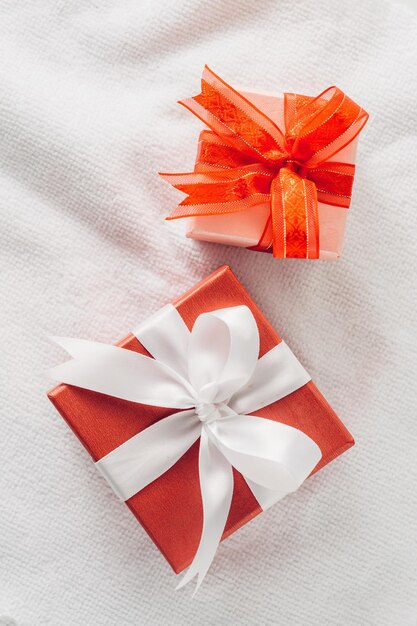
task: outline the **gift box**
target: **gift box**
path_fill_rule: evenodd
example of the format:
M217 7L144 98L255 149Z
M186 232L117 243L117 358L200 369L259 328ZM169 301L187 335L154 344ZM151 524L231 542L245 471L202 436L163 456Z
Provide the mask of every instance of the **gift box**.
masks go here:
M206 67L203 74L201 95L180 102L208 126L200 135L194 172L186 174L161 174L167 181L188 196L167 219L187 218L187 237L236 246L273 253L277 257L337 259L341 254L354 176L358 135L367 120L367 113L334 86L315 98L298 94L264 94L234 90Z
M175 572L180 572L190 564L198 548L203 524L203 512L199 478L199 441L197 440L176 463L155 480L126 500L126 504L160 550ZM96 463L115 449L173 413L173 409L141 404L67 384L60 384L48 393L50 399ZM321 459L311 473L315 473L354 444L353 438L326 401L313 382L309 381L279 400L256 411L256 416L298 429L310 437L321 449ZM253 315L259 334L259 356L261 357L283 343L280 337L237 279L229 267L223 266L172 303L190 331L200 314L210 311L230 311L230 307L246 307ZM230 509L222 537L223 539L260 513L262 509L248 483L237 470L233 469L234 486ZM116 345L139 354L150 355L133 334L129 334ZM104 488L98 481L97 488Z

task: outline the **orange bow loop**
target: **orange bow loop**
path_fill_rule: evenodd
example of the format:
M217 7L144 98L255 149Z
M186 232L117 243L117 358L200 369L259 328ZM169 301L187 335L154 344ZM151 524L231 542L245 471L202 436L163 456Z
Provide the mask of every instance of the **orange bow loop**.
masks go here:
M330 87L315 98L288 93L284 95L285 101L284 108L285 114L286 142L292 158L302 162L306 168L311 168L330 159L352 141L360 132L368 119L368 115L362 108L349 98L337 87Z
M201 93L193 97L179 102L198 117L229 145L255 160L274 162L286 157L284 136L280 128L253 104L214 73L206 65L204 69L201 84Z

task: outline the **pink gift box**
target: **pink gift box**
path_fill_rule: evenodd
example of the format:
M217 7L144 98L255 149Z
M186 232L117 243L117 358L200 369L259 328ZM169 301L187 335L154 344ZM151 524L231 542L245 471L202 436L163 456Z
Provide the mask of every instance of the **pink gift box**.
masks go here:
M252 207L240 212L223 215L200 216L187 218L187 237L200 240L248 248L257 246L265 228L270 212L270 203L264 203ZM348 210L345 208L318 202L318 210L320 229L320 246L319 259L334 260L340 257L342 249ZM244 91L240 92L259 109L276 122L280 127L284 127L284 99L282 94L278 96ZM358 136L337 154L337 162L355 164Z

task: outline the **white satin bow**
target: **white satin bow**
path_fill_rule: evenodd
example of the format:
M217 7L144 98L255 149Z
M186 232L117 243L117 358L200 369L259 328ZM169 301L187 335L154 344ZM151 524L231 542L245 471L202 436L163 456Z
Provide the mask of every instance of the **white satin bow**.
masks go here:
M56 380L138 403L183 410L160 420L127 441L98 461L96 465L121 499L126 500L166 472L200 438L199 475L203 509L203 527L199 546L192 563L178 586L182 587L197 575L197 590L209 568L221 539L230 508L233 490L232 466L241 472L263 510L300 486L321 459L321 451L317 444L300 430L278 422L249 414L282 398L309 382L310 377L283 341L259 359L259 335L256 322L249 308L243 305L200 314L190 332L174 306L167 305L135 330L134 334L154 358L114 346L76 339L54 338L74 359L52 369L49 374Z

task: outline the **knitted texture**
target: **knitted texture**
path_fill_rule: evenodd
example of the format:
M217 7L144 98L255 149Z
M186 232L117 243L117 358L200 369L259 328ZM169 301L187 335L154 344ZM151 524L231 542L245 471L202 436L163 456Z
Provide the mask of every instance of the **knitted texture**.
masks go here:
M417 19L406 9L384 0L320 1L186 0L151 2L104 0L3 0L0 6L0 257L2 304L0 308L1 355L0 486L0 621L21 626L218 626L415 626L417 617L417 463L417 355L415 291L417 268L416 153L417 101ZM222 544L203 587L193 600L188 589L175 592L175 575L125 506L118 502L69 428L46 399L46 370L66 357L47 337L48 333L114 342L158 308L180 294L222 263L228 263L303 364L356 439L356 446L307 482L299 491L254 520ZM185 239L183 222L163 222L181 196L156 176L158 171L188 171L194 164L196 140L202 126L175 101L197 91L204 62L231 83L247 90L314 94L335 83L370 113L370 121L359 139L358 165L342 260L335 262L276 260L270 255Z

